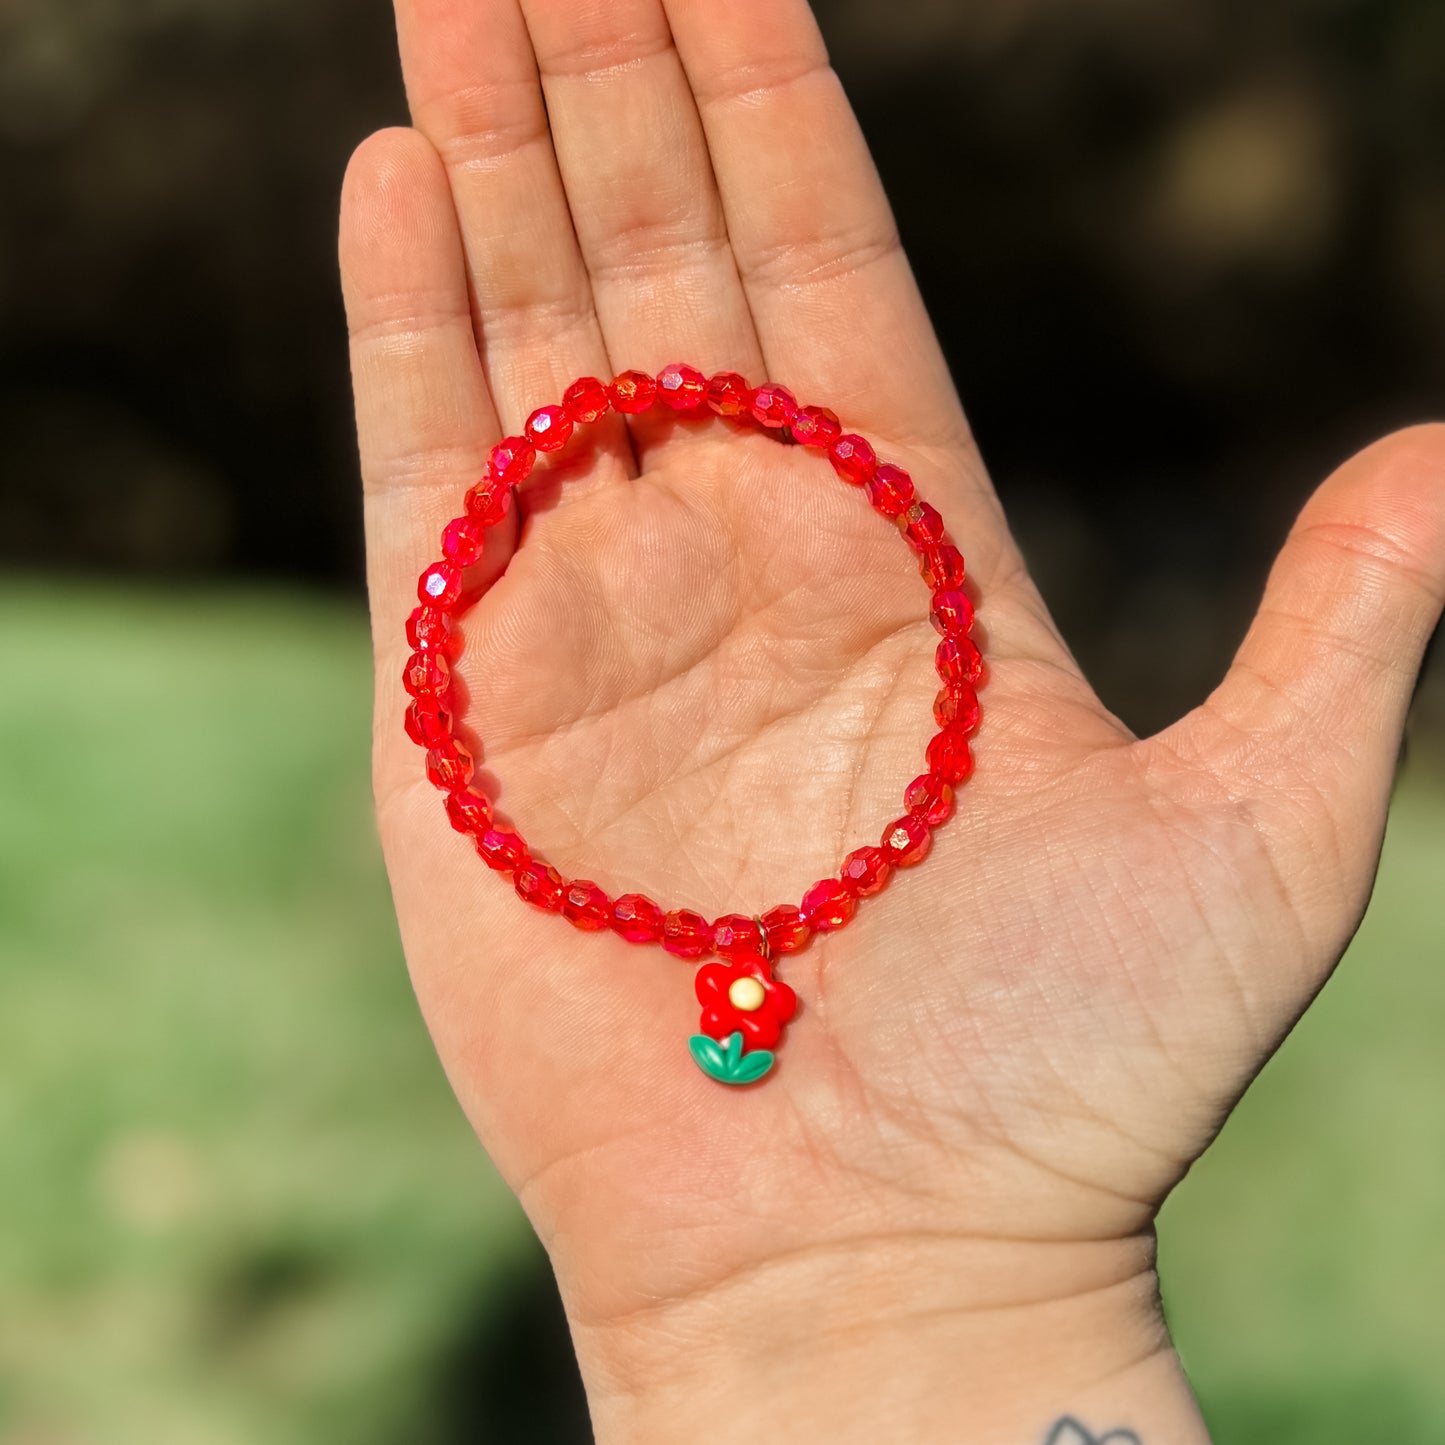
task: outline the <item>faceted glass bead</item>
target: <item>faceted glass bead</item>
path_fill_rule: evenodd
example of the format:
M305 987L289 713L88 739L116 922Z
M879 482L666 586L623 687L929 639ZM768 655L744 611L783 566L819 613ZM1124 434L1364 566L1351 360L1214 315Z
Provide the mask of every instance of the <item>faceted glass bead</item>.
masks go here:
M476 849L489 866L498 871L511 872L528 859L529 853L524 840L514 831L494 824L476 839Z
M920 574L931 591L955 590L961 588L965 579L964 557L952 543L943 542L924 551L920 558Z
M883 462L878 465L866 484L867 495L874 508L885 517L893 520L914 500L915 490L911 476L903 469L891 463Z
M494 527L502 521L510 508L512 496L510 484L498 478L487 477L469 489L465 495L465 503L468 515L486 527Z
M564 882L556 868L546 864L538 859L532 858L523 863L515 870L513 878L514 888L520 898L544 910L554 912L560 911L563 903Z
M877 460L873 447L863 437L853 434L842 434L833 441L829 448L829 458L837 474L844 480L854 485L864 485L876 470Z
M656 383L649 374L636 370L628 370L617 375L610 384L609 393L613 406L620 412L627 414L641 414L652 406L656 396Z
M751 416L759 425L772 429L788 426L795 418L798 410L796 399L787 388L772 382L765 382L754 390L750 398L749 409Z
M442 552L448 559L463 567L470 565L480 556L485 539L486 527L471 515L457 518L448 523L442 535Z
M973 760L967 737L957 729L946 728L935 735L928 745L927 756L930 771L942 780L955 785L967 779L973 771Z
M707 397L707 380L700 371L684 363L672 363L665 367L656 378L658 399L671 408L678 411L692 411L704 405Z
M609 927L612 917L612 902L604 890L590 880L574 880L565 886L562 898L562 911L564 916L578 928L584 931L597 931Z
M579 379L569 386L563 396L563 408L574 424L591 424L601 419L610 408L610 403L607 386L597 378L588 376Z
M451 680L449 664L444 654L436 651L418 651L411 653L403 669L402 679L405 690L413 697L429 696L441 697L449 690Z
M790 426L790 431L796 442L805 446L816 448L828 448L841 432L841 425L835 413L829 407L811 406L800 407Z
M954 798L952 785L930 773L921 775L912 782L905 791L904 798L905 806L909 812L918 816L931 826L935 826L946 820L953 810Z
M856 913L858 899L840 879L829 878L818 882L803 895L801 912L804 919L812 928L820 932L831 932L844 926Z
M955 589L947 589L934 593L930 619L937 631L946 636L957 636L966 634L972 627L974 619L974 609L971 601L963 591Z
M702 915L687 909L671 910L665 915L661 946L668 952L681 958L694 959L711 952L713 945L712 926Z
M474 772L474 760L469 750L453 737L429 749L426 756L426 775L433 785L446 792L466 787Z
M811 934L811 926L803 916L800 908L791 904L780 904L764 912L760 918L771 954L786 954L796 952L805 946Z
M479 837L491 827L492 809L490 799L471 789L459 789L448 794L445 803L445 809L452 827L458 832Z
M707 403L713 412L724 417L737 417L749 411L752 388L742 376L734 372L721 372L714 375L707 383Z
M419 605L409 616L406 625L406 633L410 646L417 651L438 651L452 658L459 649L460 638L451 633L446 615L438 609Z
M620 896L613 904L611 922L612 929L629 942L639 943L659 941L662 936L664 921L663 911L654 901L644 895L633 893Z
M934 714L941 727L954 729L965 734L971 734L977 730L981 719L981 710L976 693L971 685L961 683L943 688L935 699Z
M930 826L918 815L911 813L889 825L882 835L882 847L892 865L899 867L911 866L922 860L929 850L931 839Z
M713 944L715 952L724 959L756 956L764 952L764 936L758 920L741 914L731 914L718 918L713 925Z
M840 871L841 880L853 894L860 898L877 894L885 885L891 871L891 863L884 850L878 847L866 846L853 851L845 860Z
M935 656L936 671L945 683L976 683L982 675L983 659L976 645L968 637L945 637L938 646Z
M528 438L538 450L546 452L558 451L568 441L574 429L574 423L561 406L549 405L534 410L527 419L524 429Z
M898 517L898 524L904 536L917 551L921 552L941 541L944 534L944 525L940 514L928 503L915 500Z
M444 742L451 737L452 719L450 712L440 706L437 697L426 696L415 699L406 709L404 724L408 737L419 746L429 748ZM427 704L439 704L433 708Z
M421 575L418 582L418 598L425 605L430 605L446 611L452 610L460 598L463 584L462 568L450 560L434 562Z
M520 484L530 473L536 460L536 451L533 445L526 437L507 437L491 449L488 459L488 471L490 476L511 486Z

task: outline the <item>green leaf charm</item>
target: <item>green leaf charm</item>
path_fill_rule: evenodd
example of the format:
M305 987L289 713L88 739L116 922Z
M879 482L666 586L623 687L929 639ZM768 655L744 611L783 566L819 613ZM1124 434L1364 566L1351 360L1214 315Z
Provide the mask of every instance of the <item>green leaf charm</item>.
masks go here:
M753 1082L763 1077L773 1065L775 1056L770 1050L757 1050L750 1053L743 1053L743 1037L741 1032L734 1032L721 1044L705 1034L692 1035L689 1041L689 1047L695 1062L710 1077L725 1084L740 1085Z

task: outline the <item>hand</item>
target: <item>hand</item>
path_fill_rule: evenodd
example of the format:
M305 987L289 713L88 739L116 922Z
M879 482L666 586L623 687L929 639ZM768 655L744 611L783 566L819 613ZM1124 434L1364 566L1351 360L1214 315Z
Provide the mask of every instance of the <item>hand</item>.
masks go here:
M797 1439L851 1438L839 1422L892 1421L873 1439L1041 1439L1047 1419L1131 1384L1140 1437L1200 1438L1156 1315L1150 1225L1158 1207L1336 963L1368 900L1406 705L1445 591L1445 429L1417 429L1372 446L1323 485L1294 527L1233 669L1207 703L1156 738L1136 741L1089 689L1030 580L976 452L860 134L803 1L396 0L413 129L381 132L359 148L346 179L341 242L361 441L378 676L375 778L381 829L408 961L435 1042L466 1113L552 1253L601 1438L676 1439L703 1420L720 1440L787 1418ZM847 929L781 965L803 1002L773 1079L749 1092L720 1089L687 1056L698 1013L686 964L529 910L450 829L401 725L403 628L418 574L493 442L576 377L678 361L780 381L872 438L941 510L970 564L989 669L975 775L922 867L896 876ZM461 674L500 808L562 872L714 915L793 901L893 818L931 732L934 636L909 550L821 460L715 423L623 426L614 418L597 453L540 469L484 567L497 580L466 619Z

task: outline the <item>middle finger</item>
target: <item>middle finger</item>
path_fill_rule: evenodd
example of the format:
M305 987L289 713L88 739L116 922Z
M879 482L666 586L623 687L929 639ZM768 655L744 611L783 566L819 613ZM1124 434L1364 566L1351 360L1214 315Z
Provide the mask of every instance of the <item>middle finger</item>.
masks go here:
M606 5L569 0L522 0L544 88L559 163L607 348L622 364L654 371L670 361L685 360L709 371L734 368L761 382L762 355L734 260L701 121L660 0L609 0Z

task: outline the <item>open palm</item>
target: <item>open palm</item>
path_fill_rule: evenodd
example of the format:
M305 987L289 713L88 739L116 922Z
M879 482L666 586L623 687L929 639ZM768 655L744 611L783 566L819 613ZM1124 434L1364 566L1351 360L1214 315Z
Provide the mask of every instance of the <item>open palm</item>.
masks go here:
M1133 1241L1338 959L1366 904L1407 700L1445 589L1445 438L1421 428L1366 451L1322 487L1295 528L1233 671L1206 705L1160 736L1139 742L1096 700L1029 580L971 439L862 140L803 1L396 0L414 129L377 134L358 150L345 186L342 245L362 449L378 670L376 779L382 834L409 962L430 1029L468 1116L551 1248L578 1339L671 1302L714 1311L769 1273L862 1261L895 1239ZM776 380L837 412L910 472L969 560L989 669L977 770L922 868L898 874L849 927L782 965L802 1004L773 1079L746 1094L720 1090L687 1057L697 1012L690 965L527 909L451 829L400 725L404 619L420 572L492 443L576 377L679 361ZM484 563L496 580L465 620L460 674L499 808L561 872L713 915L792 901L896 816L932 731L933 635L914 559L894 530L814 454L711 421L610 419L595 450L571 447L537 471Z

